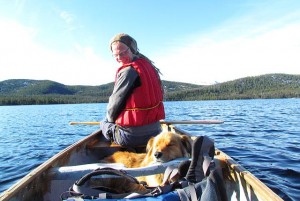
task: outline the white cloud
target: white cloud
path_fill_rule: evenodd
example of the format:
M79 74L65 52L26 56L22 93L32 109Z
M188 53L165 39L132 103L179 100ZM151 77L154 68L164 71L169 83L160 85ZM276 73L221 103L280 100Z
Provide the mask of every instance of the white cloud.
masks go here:
M71 24L73 22L74 18L74 16L66 11L61 11L60 16L67 24Z
M168 45L163 45L151 58L162 72L164 80L187 82L201 84L211 84L215 82L222 82L248 76L253 76L271 73L277 73L300 74L300 61L298 57L300 50L300 29L299 14L292 13L288 15L271 21L256 23L257 21L250 17L240 18L236 21L228 21L207 33L189 35L185 38L178 38L173 44L170 40ZM79 40L77 44L73 44L73 49L68 52L64 52L48 49L36 42L37 30L31 27L25 27L13 21L5 21L0 19L0 53L1 57L0 62L0 80L25 78L30 79L47 79L57 81L66 84L99 85L113 81L115 69L111 69L117 64L112 59L98 53L94 47L81 45ZM74 25L74 16L68 12L56 10L66 24Z
M234 25L231 27L220 27L217 31L198 36L197 38L189 38L189 43L174 50L170 51L166 54L157 56L155 60L157 65L161 69L164 74L163 79L176 81L189 82L200 84L210 84L216 82L222 82L249 76L253 76L272 73L300 74L300 62L299 58L300 46L300 23L295 23L279 26L274 26L274 24L268 28L265 23L264 27L249 27L253 28L237 35L236 30L231 29ZM231 37L230 32L235 32Z
M76 24L75 20L76 18L77 17L69 12L65 11L56 11L59 12L60 17L63 21L67 30L68 31L72 31L78 28L80 28L80 26Z
M112 61L107 61L101 57L101 55L96 54L92 47L83 47L76 45L73 52L63 53L56 52L45 48L34 42L34 37L36 32L34 29L22 26L12 21L0 21L0 27L6 27L0 33L0 53L1 57L0 62L1 71L0 76L0 80L13 79L47 79L67 84L97 85L113 81L114 77L114 69L109 69L113 66Z

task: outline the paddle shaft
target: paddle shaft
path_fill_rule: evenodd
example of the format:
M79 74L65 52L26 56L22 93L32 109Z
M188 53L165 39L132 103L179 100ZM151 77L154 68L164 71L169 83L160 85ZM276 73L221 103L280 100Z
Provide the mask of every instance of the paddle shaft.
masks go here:
M176 120L172 121L171 119L170 121L160 120L161 124L221 124L225 122L221 120Z
M161 120L160 123L163 124L221 124L225 122L221 120L179 120L169 121ZM71 122L68 124L73 125L98 125L101 123L99 122Z
M70 122L69 125L98 125L101 123L99 122Z

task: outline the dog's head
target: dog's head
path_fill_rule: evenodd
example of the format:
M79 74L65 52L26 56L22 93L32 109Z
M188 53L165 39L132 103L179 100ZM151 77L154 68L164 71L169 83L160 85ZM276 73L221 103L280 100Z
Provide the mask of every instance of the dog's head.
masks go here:
M155 162L167 162L174 159L184 157L190 157L191 153L192 144L192 140L189 136L185 135L182 135L170 132L163 132L158 135L154 137L153 137L148 141L147 148L147 156L152 158L151 159Z

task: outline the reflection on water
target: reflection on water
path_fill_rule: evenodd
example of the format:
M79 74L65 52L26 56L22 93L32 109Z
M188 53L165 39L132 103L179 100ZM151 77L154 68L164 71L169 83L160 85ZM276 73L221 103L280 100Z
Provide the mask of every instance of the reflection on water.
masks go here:
M300 195L300 168L299 164L300 152L300 119L300 99L273 99L271 100L246 100L166 102L165 104L167 120L180 120L213 119L224 120L225 124L217 125L176 125L182 129L189 131L194 135L207 135L214 139L217 147L235 159L271 188L285 200L297 200ZM0 106L0 193L6 189L34 168L64 148L94 131L98 127L81 125L71 126L67 124L71 121L99 121L104 117L106 104L77 104L73 105L13 106Z

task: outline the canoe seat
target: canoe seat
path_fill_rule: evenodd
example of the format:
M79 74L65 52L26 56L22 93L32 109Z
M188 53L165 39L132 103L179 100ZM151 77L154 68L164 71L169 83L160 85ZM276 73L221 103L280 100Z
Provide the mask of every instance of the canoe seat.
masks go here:
M178 166L181 161L187 160L190 158L180 158L165 163L155 164L149 165L151 166L136 168L126 168L123 164L117 163L97 163L80 165L72 166L66 166L57 168L53 168L50 175L53 176L53 179L58 180L76 180L96 169L101 168L108 167L121 170L120 169L124 170L131 175L135 177L140 176L157 174L164 173L165 169L170 165L174 166Z
M103 149L106 148L112 148L118 150L123 150L135 152L139 153L144 152L145 152L147 146L143 145L135 147L125 147L115 143L112 143L108 141L94 141L96 142L92 142L89 144L87 146L88 149L97 150Z

